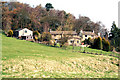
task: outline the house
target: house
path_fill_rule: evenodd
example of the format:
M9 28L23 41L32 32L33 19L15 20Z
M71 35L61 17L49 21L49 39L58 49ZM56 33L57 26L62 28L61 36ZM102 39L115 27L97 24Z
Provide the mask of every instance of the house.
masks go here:
M94 29L91 33L91 31L85 31L81 30L79 34L81 38L81 41L85 41L83 40L90 38L88 37L93 38L95 38L101 35L98 33L98 35L94 33Z
M81 42L80 37L69 37L68 39L68 43L69 45L73 45L74 43L75 46L79 46Z
M76 31L51 31L50 29L50 33L52 37L52 39L54 39L56 43L59 42L60 39L63 39L61 38L65 36L68 37L68 44L70 45L75 44L76 46L80 44L80 39L79 35L77 35Z
M30 30L26 28L22 29L19 29L15 30L14 35L15 37L20 38L26 40L34 39L33 38L33 31Z

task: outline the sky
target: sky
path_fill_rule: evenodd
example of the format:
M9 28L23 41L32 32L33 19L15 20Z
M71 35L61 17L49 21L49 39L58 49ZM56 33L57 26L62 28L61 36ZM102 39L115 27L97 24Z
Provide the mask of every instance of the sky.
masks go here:
M67 13L71 13L72 14L77 18L80 16L78 15L85 16L86 16L90 18L92 22L93 21L96 22L101 21L106 27L106 29L107 27L109 31L112 25L112 24L114 20L116 24L118 27L118 4L119 0L16 0L20 2L29 4L31 6L35 5L33 6L35 7L40 4L44 7L46 3L51 3L53 5L54 9L59 10L63 10L67 12Z

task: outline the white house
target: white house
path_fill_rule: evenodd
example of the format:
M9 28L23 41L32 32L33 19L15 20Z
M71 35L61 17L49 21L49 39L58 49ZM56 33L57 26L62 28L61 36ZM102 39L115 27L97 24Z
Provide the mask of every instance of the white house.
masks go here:
M19 38L25 39L26 40L33 39L33 31L30 30L26 28L22 29L19 29L15 30L15 34L14 35Z

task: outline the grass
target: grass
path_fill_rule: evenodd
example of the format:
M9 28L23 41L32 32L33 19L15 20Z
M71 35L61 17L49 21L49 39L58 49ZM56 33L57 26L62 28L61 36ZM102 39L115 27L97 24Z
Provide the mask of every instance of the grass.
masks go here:
M77 52L72 52L72 50L73 49L69 48L66 50L59 48L52 47L36 43L30 42L29 41L14 39L16 38L7 37L4 35L2 35L2 76L4 78L117 78L118 76L118 66L116 65L118 62L118 58L110 56L104 55L99 55L85 54ZM89 51L96 51L99 53L100 51L94 49L86 48ZM104 52L106 54L111 52Z
M91 53L95 53L105 55L113 55L118 57L119 55L119 54L114 52L108 51L108 52L101 50L89 48L87 47L81 48L81 49L80 51L80 47L75 46L73 51L79 51L83 52L85 49L86 54L87 52ZM74 47L70 46L67 48L72 50L72 48Z

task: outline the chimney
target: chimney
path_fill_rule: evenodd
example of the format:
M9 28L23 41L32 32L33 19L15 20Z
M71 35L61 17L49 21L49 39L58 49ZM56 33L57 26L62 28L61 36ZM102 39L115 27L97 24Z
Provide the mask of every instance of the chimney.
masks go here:
M98 36L100 36L100 33L98 33Z
M80 33L84 32L82 31L81 29Z
M50 28L50 33L52 31Z

